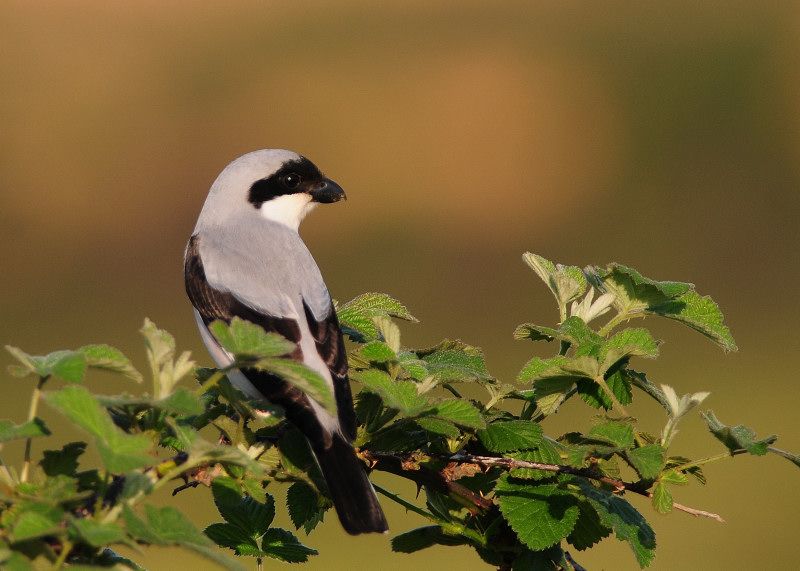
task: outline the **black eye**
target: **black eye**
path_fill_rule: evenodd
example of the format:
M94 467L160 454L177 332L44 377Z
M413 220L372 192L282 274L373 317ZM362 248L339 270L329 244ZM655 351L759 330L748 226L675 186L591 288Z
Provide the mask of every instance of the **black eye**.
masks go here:
M281 182L285 187L290 189L294 189L298 187L302 181L302 177L296 173L291 173L281 177Z

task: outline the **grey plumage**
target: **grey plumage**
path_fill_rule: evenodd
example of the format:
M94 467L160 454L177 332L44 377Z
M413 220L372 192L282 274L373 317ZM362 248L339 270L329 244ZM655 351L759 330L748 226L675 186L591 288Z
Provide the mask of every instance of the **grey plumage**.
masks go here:
M232 359L208 332L207 325L217 319L229 320L237 316L284 335L298 345L291 356L320 373L335 393L339 414L334 416L284 380L250 368L228 374L232 382L253 398L267 399L285 408L287 418L305 434L318 461L343 527L350 533L386 532L387 524L361 462L356 458L351 443L356 428L342 336L326 285L315 262L297 231L300 221L318 203L337 201L345 195L339 186L323 176L310 161L288 150L263 150L244 155L227 166L213 184L187 248L185 266L186 285L203 339L218 367L230 366Z

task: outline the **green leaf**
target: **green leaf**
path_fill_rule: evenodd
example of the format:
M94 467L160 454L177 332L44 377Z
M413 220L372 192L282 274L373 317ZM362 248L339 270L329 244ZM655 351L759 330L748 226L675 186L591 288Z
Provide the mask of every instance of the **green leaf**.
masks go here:
M239 555L260 555L260 550L256 540L238 527L228 523L214 523L205 528L204 533L220 547L226 547L234 550Z
M417 418L416 422L423 430L441 436L452 439L458 438L461 433L457 426L451 422L435 418L427 417Z
M463 427L472 428L484 428L485 422L479 410L468 401L456 399L449 399L437 403L431 408L423 414L433 416L439 419L446 420Z
M652 444L629 450L625 453L625 457L638 473L642 479L653 480L658 477L664 465L665 460L664 455L664 450L659 444Z
M79 382L83 379L86 368L86 360L82 353L74 351L57 351L44 356L36 356L30 355L18 348L6 345L6 350L20 362L21 366L10 367L9 371L15 376L23 377L33 374L41 378L56 376L68 382Z
M60 475L75 476L78 466L78 459L84 452L86 448L86 443L82 442L72 442L65 445L59 450L45 450L40 465L47 476L54 477Z
M530 421L520 420L497 422L491 424L484 430L479 430L477 434L479 440L488 451L498 453L537 448L543 441L543 432L540 425Z
M554 484L532 485L528 483L519 483L505 475L499 479L495 490L501 512L522 543L534 551L541 550L554 545L572 532L579 515L577 500L570 493Z
M631 448L634 443L634 432L632 427L629 423L610 421L596 425L589 431L588 435L595 439L601 440L612 444L620 448Z
M677 298L649 308L648 311L681 322L706 336L726 351L736 351L737 347L729 328L723 323L723 315L718 306L710 297L701 295L694 291L689 291Z
M524 323L517 326L513 333L514 340L523 340L528 339L534 341L552 341L553 339L560 338L560 333L558 330L549 327L541 326L531 323Z
M534 383L534 397L537 408L543 415L548 416L555 413L565 400L568 394L575 385L575 379L568 377L558 377L556 378L542 379Z
M657 482L653 489L652 502L654 509L659 513L664 514L671 513L673 506L673 498L666 484L662 482Z
M226 477L215 478L212 484L212 492L216 506L224 519L229 523L239 528L250 536L259 537L268 529L275 515L274 499L268 495L266 503L260 503L248 496L243 497L239 486L233 479Z
M185 388L181 387L168 396L152 403L153 406L159 408L163 411L178 415L193 416L201 414L205 411L205 407L198 396L193 392Z
M613 406L612 400L602 388L594 380L586 379L577 379L577 391L582 400L594 408L598 408L602 407L606 410L610 410ZM620 404L625 405L631 403L632 399L631 385L624 373L624 368L617 371L606 379L606 383Z
M732 452L739 449L745 449L751 454L760 456L766 454L770 445L774 443L777 439L777 435L772 435L756 441L756 433L751 429L745 426L741 425L730 427L725 425L719 421L711 410L706 412L701 413L713 435L720 441Z
M375 339L378 334L378 330L373 320L377 317L395 317L417 323L417 319L412 316L404 305L387 294L377 293L365 293L342 305L337 311L339 321L344 328L351 330L358 334L356 340Z
M142 382L143 378L140 372L134 368L130 360L119 350L109 345L101 344L94 344L81 347L77 350L84 355L88 367L116 372L138 383Z
M75 518L70 521L70 526L81 540L90 545L96 547L101 547L122 541L125 536L124 532L118 525L109 523L104 523L88 518Z
M272 528L267 531L263 538L261 548L265 555L272 558L291 563L298 562L306 562L309 556L318 554L318 551L302 544L296 536L289 531L278 528Z
M266 358L258 361L255 366L259 369L275 374L288 382L316 401L332 414L336 416L336 403L333 396L333 391L326 381L318 372L299 362L287 359L277 358Z
M301 482L295 482L289 488L287 492L287 507L290 518L296 529L304 528L307 535L323 520L324 510L320 508L318 494L308 485Z
M175 358L175 341L172 335L166 331L158 328L152 321L146 318L144 324L140 331L144 338L149 362L154 375L154 379L156 387L155 398L163 398L171 394L174 387L182 378L194 370L195 364L190 358L190 354L187 350Z
M635 270L621 264L611 263L604 271L600 269L600 276L604 288L615 296L614 305L622 313L635 313L643 311L650 307L654 307L667 302L689 292L694 286L688 283L665 281L661 282L646 278Z
M573 530L567 538L567 541L577 549L582 551L593 546L611 533L611 529L607 526L603 525L597 512L588 501L579 501L579 506L580 514Z
M393 361L397 359L397 355L384 341L371 341L360 347L358 353L360 356L369 362L382 363Z
M528 252L523 255L524 262L531 267L550 289L560 306L564 306L569 302L578 298L586 291L588 284L585 276L582 270L575 266L564 266L560 264L556 264L538 255Z
M139 518L129 506L125 505L123 509L123 516L128 532L135 538L141 541L155 545L178 545L188 548L221 565L228 569L236 571L243 571L243 567L237 562L211 548L213 544L208 537L200 531L179 511L172 507L157 508L150 505L145 505L145 519Z
M209 324L209 329L223 348L240 358L251 359L258 359L266 357L275 357L287 355L295 349L295 344L276 333L271 332L267 333L263 328L255 324L237 317L234 317L229 324L219 320Z
M653 338L648 330L643 328L628 328L617 333L607 341L603 347L603 360L602 371L607 370L620 360L634 356L639 356L649 358L656 358L658 355L658 344Z
M600 519L601 524L612 529L619 540L628 542L639 564L643 568L649 565L655 554L655 534L650 526L641 514L624 499L607 491L595 487L582 479L574 479L573 482L579 486L586 499L596 511Z
M417 392L417 384L411 381L393 381L386 372L375 369L352 372L351 377L362 384L365 390L379 395L387 407L396 409L406 414L412 415L420 412L428 406L428 401Z
M41 503L27 502L19 505L16 509L19 512L13 525L12 534L14 541L21 541L56 533L64 516L64 512L61 508Z
M11 420L0 420L0 443L2 443L17 439L32 438L46 436L52 434L43 421L39 418L35 418L20 425L15 425Z
M519 460L548 464L561 464L561 457L556 446L546 439L542 439L541 443L533 450L511 453L509 457ZM539 480L553 477L555 473L546 471L526 468L513 469L509 472L512 477L520 479L524 479Z
M91 393L83 387L72 385L61 390L45 395L45 401L67 417L71 421L94 436L104 465L110 472L120 473L151 464L154 458L147 453L151 448L151 439L145 434L130 435L122 432L113 422Z
M479 348L468 345L458 340L445 340L435 346L415 352L424 363L428 372L440 382L475 382L490 383L494 381L487 370L483 353Z
M413 553L435 545L443 545L452 546L465 544L466 540L462 537L444 533L441 526L437 525L430 525L421 527L405 532L394 537L391 541L391 547L392 551L400 553Z
M31 561L26 556L19 552L4 549L0 549L0 567L5 571L35 571Z

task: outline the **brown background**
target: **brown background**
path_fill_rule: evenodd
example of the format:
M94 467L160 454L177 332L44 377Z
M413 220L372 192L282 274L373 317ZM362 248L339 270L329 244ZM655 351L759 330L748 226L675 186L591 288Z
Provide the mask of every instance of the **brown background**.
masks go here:
M365 2L86 2L5 2L0 10L0 300L0 340L39 353L100 340L114 344L143 360L137 328L148 315L207 363L184 296L180 268L183 248L211 181L231 158L259 147L287 147L307 155L348 190L349 201L315 212L302 229L335 297L343 301L367 290L387 291L406 302L423 323L402 328L408 345L424 345L450 335L484 346L493 374L510 381L534 349L509 335L520 321L551 323L557 318L550 296L519 259L525 249L574 265L622 261L656 278L691 280L721 303L741 350L727 357L701 337L670 323L654 327L665 343L660 361L645 364L655 381L673 384L680 392L711 390L708 405L724 420L780 434L782 447L800 452L797 408L798 232L800 165L800 11L795 3L689 2L652 3L430 2L375 3ZM780 459L740 457L708 468L709 485L678 489L676 500L724 514L724 525L679 514L658 517L645 502L634 501L652 520L660 543L653 569L748 569L777 565L795 557L798 470ZM477 556L466 548L438 548L415 556L393 555L385 537L349 538L331 519L306 541L323 552L306 569L482 568ZM590 569L634 569L628 547L609 540L577 559ZM674 451L700 456L721 450L693 415L674 444ZM154 549L137 559L152 569L202 569L209 565L186 554ZM31 388L24 381L5 380L0 416L21 417ZM206 490L197 490L172 499L203 526L214 517ZM592 411L577 401L544 426L554 436L570 424L587 425ZM389 505L387 509L393 533L425 523ZM92 388L120 392L126 385L96 376ZM389 476L378 478L385 486L413 495L413 490ZM657 433L661 422L656 414L645 427ZM642 402L633 413L657 412Z

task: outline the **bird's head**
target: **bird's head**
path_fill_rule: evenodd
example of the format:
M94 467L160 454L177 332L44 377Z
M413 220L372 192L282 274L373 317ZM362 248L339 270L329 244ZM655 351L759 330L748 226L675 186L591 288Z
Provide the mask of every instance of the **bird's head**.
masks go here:
M215 217L219 223L227 214L242 210L257 211L263 218L283 224L296 230L305 216L319 203L334 203L346 197L344 190L335 182L324 176L310 160L294 152L280 149L265 149L246 154L236 159L225 168L213 184L199 223L205 218ZM210 224L214 221L204 220Z

